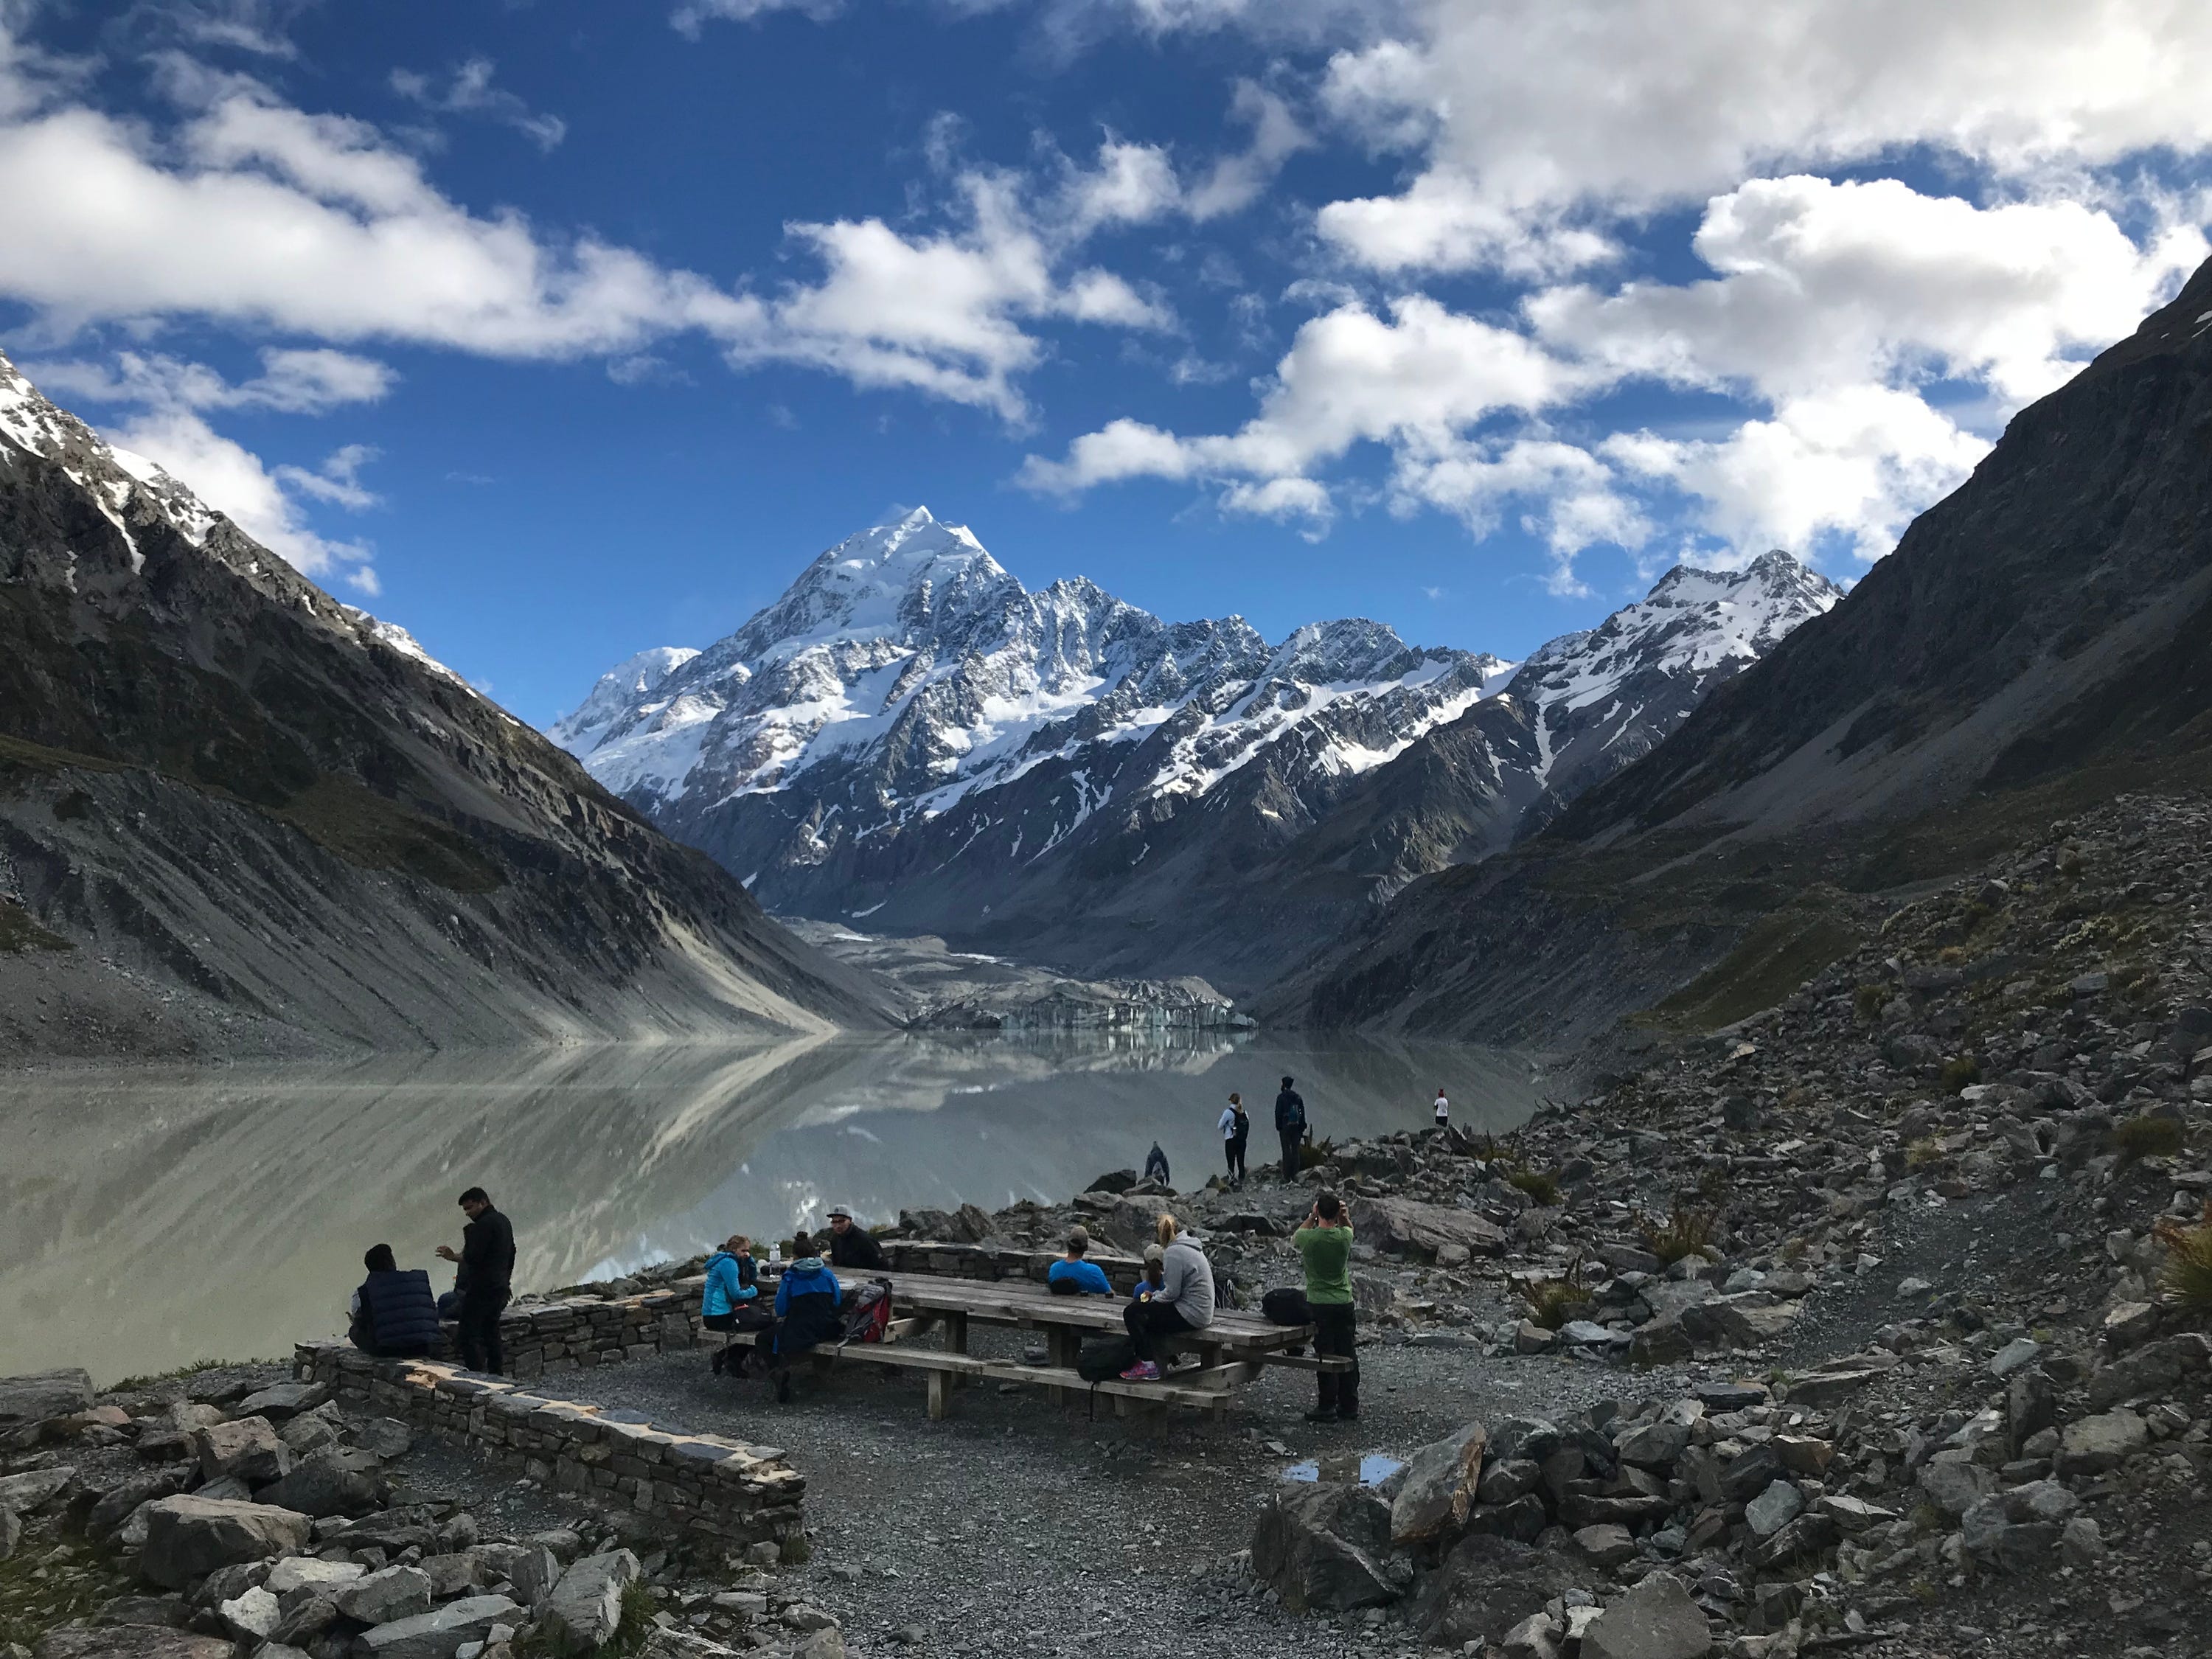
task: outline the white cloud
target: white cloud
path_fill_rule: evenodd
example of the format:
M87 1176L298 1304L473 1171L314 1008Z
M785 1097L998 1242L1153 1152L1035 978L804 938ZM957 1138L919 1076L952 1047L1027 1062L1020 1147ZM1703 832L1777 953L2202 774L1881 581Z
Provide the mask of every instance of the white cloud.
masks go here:
M1185 208L1193 219L1200 222L1243 210L1261 195L1290 156L1312 146L1313 142L1281 98L1248 81L1239 81L1235 88L1231 113L1253 126L1252 139L1246 149L1219 158L1202 179L1188 190Z
M772 13L793 11L813 21L825 21L842 14L842 0L684 0L671 15L671 25L684 35L696 39L708 21L752 21Z
M393 70L389 82L396 93L434 112L480 114L514 129L549 154L562 143L567 133L566 123L555 114L532 112L517 94L491 85L495 66L491 59L477 55L456 66L441 87L421 71Z
M1401 196L1335 204L1321 215L1320 229L1348 257L1382 270L1510 261L1528 236L1584 215L1633 214L1724 191L1776 163L1830 167L1926 145L2008 178L2112 162L2162 146L2197 154L2212 145L2212 106L2201 94L2212 70L2212 9L2174 0L1954 0L1935 6L1920 0L1661 0L1630 6L1564 3L1559 0L1431 0L1413 24L1334 58L1323 93L1328 107L1374 144L1419 149L1422 172Z
M252 380L233 386L210 368L163 355L120 351L111 366L79 360L26 364L26 371L47 391L66 392L98 402L137 404L196 409L261 409L289 413L319 414L343 404L379 401L390 392L396 378L384 363L330 349L264 349L264 373Z
M311 578L340 580L371 597L380 591L369 547L359 541L334 541L318 535L304 522L296 501L285 486L311 480L310 491L351 505L368 505L374 499L360 489L355 474L370 453L351 446L331 457L319 474L287 466L274 475L250 451L215 432L199 415L185 408L149 410L106 434L118 445L154 460L210 504L230 516L244 531Z

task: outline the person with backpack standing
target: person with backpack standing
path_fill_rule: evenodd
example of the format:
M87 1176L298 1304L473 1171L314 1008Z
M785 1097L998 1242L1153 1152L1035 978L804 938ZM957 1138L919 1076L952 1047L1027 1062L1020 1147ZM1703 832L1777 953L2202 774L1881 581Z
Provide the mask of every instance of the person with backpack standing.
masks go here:
M1347 1271L1353 1234L1340 1199L1333 1191L1318 1194L1307 1218L1291 1240L1304 1262L1306 1300L1316 1332L1315 1347L1317 1357L1341 1357L1352 1362L1348 1371L1317 1371L1317 1406L1307 1417L1313 1421L1357 1420L1358 1375L1356 1352L1356 1307Z
M1274 1120L1280 1144L1282 1157L1282 1178L1285 1184L1295 1181L1298 1174L1301 1148L1309 1129L1304 1098L1293 1089L1294 1078L1285 1074L1274 1108Z
M1241 1103L1241 1094L1232 1092L1218 1125L1223 1138L1229 1186L1233 1189L1242 1189L1246 1176L1246 1151L1250 1128L1250 1119Z

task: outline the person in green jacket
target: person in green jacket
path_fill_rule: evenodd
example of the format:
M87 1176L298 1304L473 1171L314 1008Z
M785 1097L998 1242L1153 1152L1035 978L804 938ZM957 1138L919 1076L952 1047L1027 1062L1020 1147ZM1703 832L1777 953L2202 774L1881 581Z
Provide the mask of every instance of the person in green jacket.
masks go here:
M1317 1372L1318 1404L1307 1416L1310 1421L1357 1420L1358 1373L1356 1352L1356 1310L1348 1273L1352 1233L1340 1200L1333 1191L1318 1194L1306 1219L1291 1239L1304 1261L1306 1295L1316 1328L1316 1354L1340 1357L1352 1361L1348 1370Z

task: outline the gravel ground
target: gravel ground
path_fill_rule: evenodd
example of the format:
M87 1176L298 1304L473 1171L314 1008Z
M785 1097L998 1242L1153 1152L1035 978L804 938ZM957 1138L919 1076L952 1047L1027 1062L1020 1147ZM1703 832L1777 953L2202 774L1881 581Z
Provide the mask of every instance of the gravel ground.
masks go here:
M1256 1659L1307 1651L1326 1625L1288 1615L1242 1589L1227 1559L1246 1547L1260 1510L1294 1462L1322 1455L1404 1455L1478 1417L1571 1413L1601 1399L1676 1389L1687 1372L1631 1374L1553 1359L1494 1358L1470 1350L1385 1342L1363 1350L1363 1419L1355 1425L1310 1425L1311 1378L1279 1369L1239 1393L1225 1426L1202 1425L1189 1413L1116 1420L1105 1398L1094 1421L1083 1406L1058 1410L1037 1389L975 1386L958 1392L947 1421L927 1420L920 1377L854 1366L823 1382L800 1374L790 1405L777 1407L763 1383L714 1379L702 1355L676 1355L561 1380L562 1394L644 1412L662 1421L781 1445L806 1475L815 1559L797 1573L808 1600L839 1615L857 1650L876 1654L903 1641L930 1655L1092 1655L1115 1638L1170 1638L1178 1655ZM1374 1629L1361 1653L1419 1650L1402 1625ZM976 1330L975 1351L1019 1353L1018 1333Z

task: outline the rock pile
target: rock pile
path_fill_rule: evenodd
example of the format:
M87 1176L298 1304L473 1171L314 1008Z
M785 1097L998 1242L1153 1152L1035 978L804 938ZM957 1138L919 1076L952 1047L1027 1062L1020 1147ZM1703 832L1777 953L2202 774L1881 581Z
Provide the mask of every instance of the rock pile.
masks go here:
M0 1487L0 1555L36 1560L29 1576L0 1592L0 1638L12 1659L507 1659L547 1653L719 1659L741 1650L781 1659L842 1659L842 1638L835 1619L781 1589L769 1570L788 1550L679 1533L664 1547L643 1516L621 1516L630 1541L605 1521L512 1532L479 1520L480 1506L431 1498L410 1487L404 1468L416 1437L405 1422L343 1409L324 1383L209 1374L178 1388L95 1395L82 1371L0 1381L0 1412L9 1453Z

